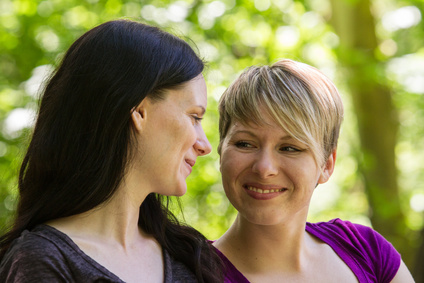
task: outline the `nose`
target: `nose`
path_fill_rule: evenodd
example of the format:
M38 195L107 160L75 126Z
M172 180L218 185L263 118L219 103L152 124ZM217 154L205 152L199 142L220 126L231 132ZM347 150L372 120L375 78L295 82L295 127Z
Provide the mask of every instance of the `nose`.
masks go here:
M272 150L270 150L264 149L257 153L257 155L256 159L255 159L252 167L252 171L257 174L262 178L264 179L269 177L276 176L278 173L278 161L275 155L276 153L272 152Z
M205 133L204 132L202 127L198 132L198 136L196 141L194 145L194 148L200 157L201 156L206 155L210 153L212 149L211 145L208 140Z

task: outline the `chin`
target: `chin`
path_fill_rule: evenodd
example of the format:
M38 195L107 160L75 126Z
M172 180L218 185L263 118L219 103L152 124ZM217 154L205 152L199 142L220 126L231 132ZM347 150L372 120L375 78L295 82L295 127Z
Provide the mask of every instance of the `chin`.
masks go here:
M176 188L176 189L173 195L179 197L184 195L187 191L187 186L185 186L187 185L183 186Z
M173 196L179 197L183 196L186 192L185 190L184 192L179 192L174 194L176 195Z

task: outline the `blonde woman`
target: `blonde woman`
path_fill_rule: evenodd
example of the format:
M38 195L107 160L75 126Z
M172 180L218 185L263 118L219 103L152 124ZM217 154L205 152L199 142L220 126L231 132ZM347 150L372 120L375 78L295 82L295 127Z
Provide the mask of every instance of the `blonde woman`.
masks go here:
M317 185L327 182L334 170L339 131L343 116L343 104L334 84L318 70L308 65L289 60L282 60L271 66L249 68L229 87L220 100L220 138L219 151L223 185L227 196L238 212L236 220L226 233L214 243L226 266L226 282L404 282L414 282L400 255L389 242L371 228L338 219L319 223L307 223L307 218L311 197Z

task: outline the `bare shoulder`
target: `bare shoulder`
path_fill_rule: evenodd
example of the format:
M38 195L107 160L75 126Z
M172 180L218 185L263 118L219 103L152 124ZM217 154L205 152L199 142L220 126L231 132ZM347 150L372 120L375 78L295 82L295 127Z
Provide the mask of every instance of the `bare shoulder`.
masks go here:
M328 244L317 238L311 235L307 234L307 237L311 240L309 244L311 248L310 250L313 251L310 256L313 260L310 261L311 265L307 269L309 272L308 276L311 276L311 282L318 282L315 280L320 280L319 282L348 282L357 283L358 279L352 270Z
M395 276L391 282L392 283L408 283L415 282L410 272L403 261L402 260L399 268L398 271Z

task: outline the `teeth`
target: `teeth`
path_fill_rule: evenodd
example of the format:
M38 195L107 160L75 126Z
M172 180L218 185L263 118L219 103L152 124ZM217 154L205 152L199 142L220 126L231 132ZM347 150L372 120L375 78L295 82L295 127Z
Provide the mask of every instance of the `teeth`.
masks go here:
M271 189L272 190L262 190L262 189L249 186L250 187L247 187L248 190L263 194L278 192L280 192L284 190L284 189L275 190Z

